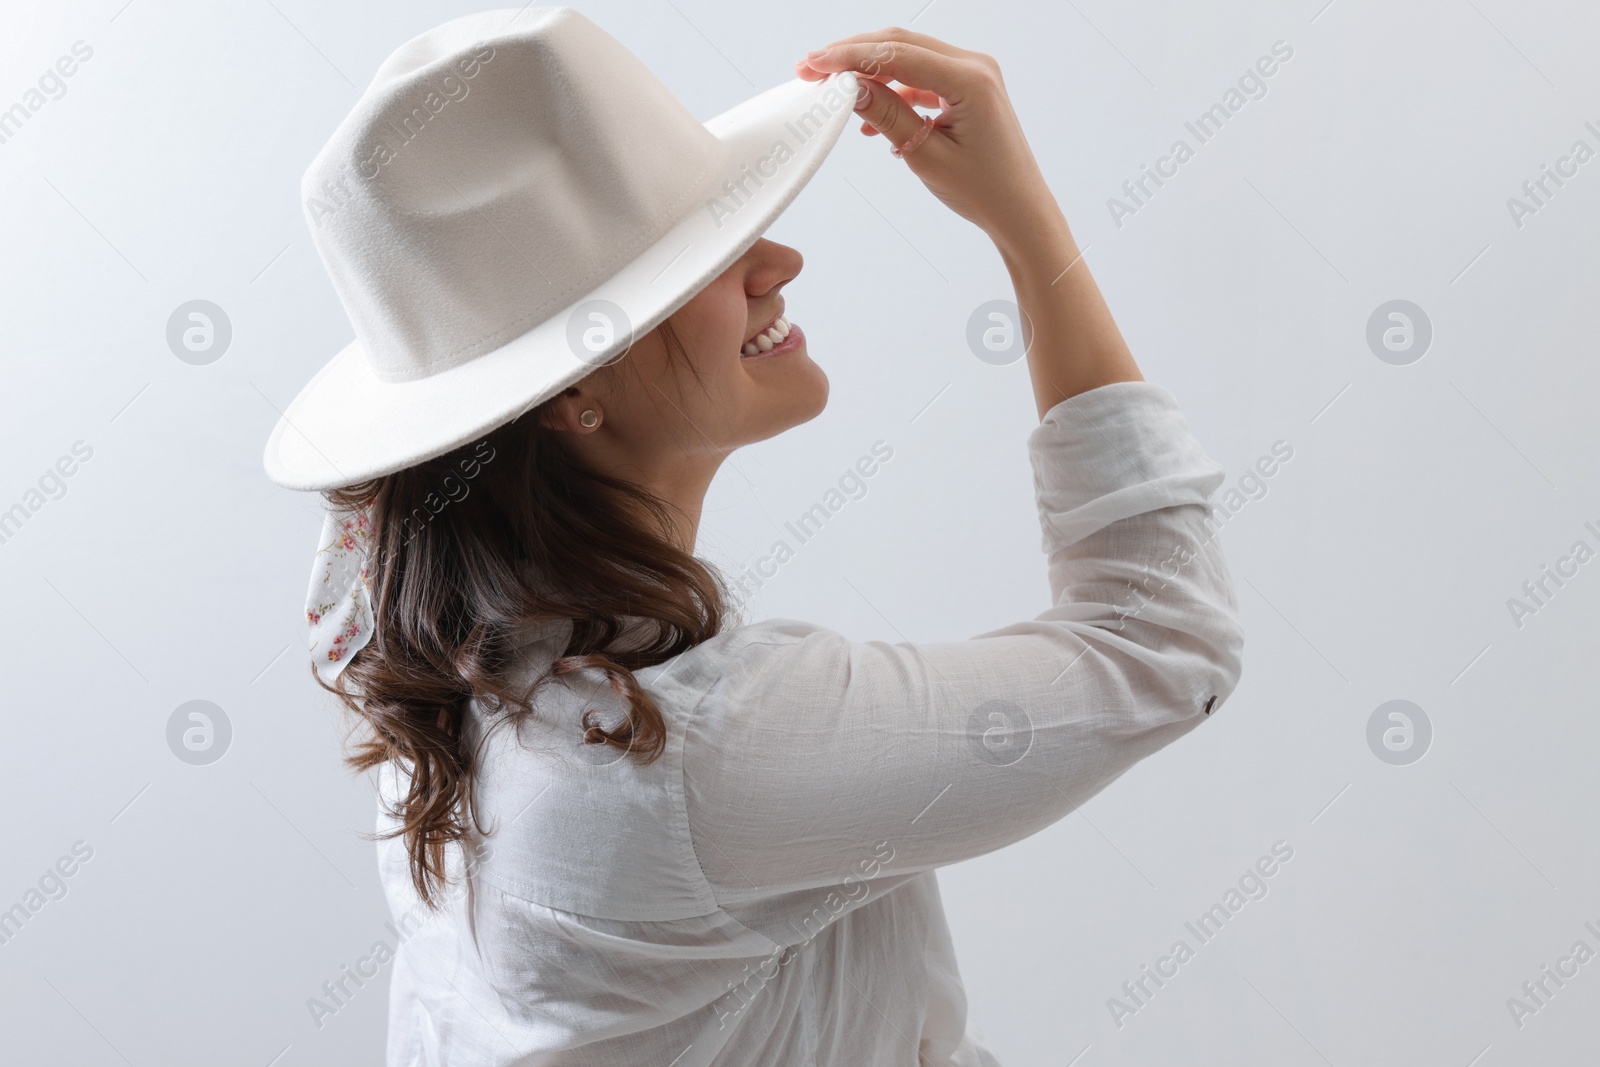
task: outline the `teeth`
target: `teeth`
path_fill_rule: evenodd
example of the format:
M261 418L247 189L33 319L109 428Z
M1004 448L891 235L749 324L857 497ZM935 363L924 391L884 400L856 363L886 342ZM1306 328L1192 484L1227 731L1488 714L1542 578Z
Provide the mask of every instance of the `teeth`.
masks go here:
M745 356L755 356L768 351L786 338L790 331L790 325L786 319L780 316L773 325L742 346L741 352Z

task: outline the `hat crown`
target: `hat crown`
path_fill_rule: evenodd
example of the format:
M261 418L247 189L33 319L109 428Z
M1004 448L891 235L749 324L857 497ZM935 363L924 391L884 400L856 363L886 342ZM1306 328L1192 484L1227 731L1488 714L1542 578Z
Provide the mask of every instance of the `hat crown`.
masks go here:
M570 7L481 12L453 20L405 43L384 61L357 103L303 175L302 192L313 240L378 380L395 384L428 377L492 351L561 311L649 247L693 209L725 164L726 149L629 50Z

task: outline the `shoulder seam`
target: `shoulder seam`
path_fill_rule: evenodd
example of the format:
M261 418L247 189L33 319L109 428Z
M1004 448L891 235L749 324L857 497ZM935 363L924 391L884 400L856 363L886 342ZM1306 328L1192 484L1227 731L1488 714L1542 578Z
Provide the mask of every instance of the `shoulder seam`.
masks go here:
M685 757L690 731L702 707L725 674L719 673L684 713L682 738L679 743L676 790L678 810L682 817L691 855L695 862L697 872L707 895L718 912L730 921L771 943L775 949L781 947L767 935L751 929L727 912L714 887L705 873L696 842L696 836L688 811L685 771ZM753 635L739 645L738 650L758 646L769 646L795 643L788 637L767 637L763 635Z

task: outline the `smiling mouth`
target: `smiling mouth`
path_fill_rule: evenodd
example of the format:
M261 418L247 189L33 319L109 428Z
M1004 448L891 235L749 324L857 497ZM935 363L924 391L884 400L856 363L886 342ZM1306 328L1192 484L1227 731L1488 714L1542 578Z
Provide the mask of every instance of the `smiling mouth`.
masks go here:
M803 337L800 329L781 315L761 331L743 344L741 351L742 358L750 359L789 352L798 346Z

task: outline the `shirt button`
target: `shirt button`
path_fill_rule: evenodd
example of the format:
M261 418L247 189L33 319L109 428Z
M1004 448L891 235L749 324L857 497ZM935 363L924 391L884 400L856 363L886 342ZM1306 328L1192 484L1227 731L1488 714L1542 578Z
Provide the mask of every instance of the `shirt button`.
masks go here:
M1216 699L1216 695L1214 693L1202 708L1203 712L1209 716L1213 705Z

